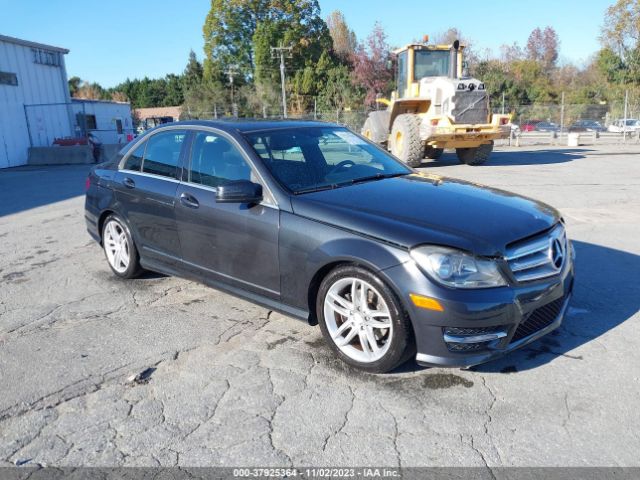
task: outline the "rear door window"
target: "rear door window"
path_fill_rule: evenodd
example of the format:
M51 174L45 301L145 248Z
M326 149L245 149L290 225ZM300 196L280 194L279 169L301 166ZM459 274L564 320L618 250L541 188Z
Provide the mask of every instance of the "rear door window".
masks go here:
M186 131L178 130L171 130L154 134L147 142L142 167L142 171L146 173L173 178L177 178L177 169L180 157L180 153L186 136Z

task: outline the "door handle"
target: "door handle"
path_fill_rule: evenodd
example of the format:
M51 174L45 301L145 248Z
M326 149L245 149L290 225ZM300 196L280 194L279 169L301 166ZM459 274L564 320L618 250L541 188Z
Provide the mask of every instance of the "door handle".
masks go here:
M191 195L186 193L182 193L180 196L180 202L185 206L191 208L195 208L193 209L199 208L199 203L196 198Z
M125 187L130 188L135 188L135 181L129 177L125 177L122 182Z

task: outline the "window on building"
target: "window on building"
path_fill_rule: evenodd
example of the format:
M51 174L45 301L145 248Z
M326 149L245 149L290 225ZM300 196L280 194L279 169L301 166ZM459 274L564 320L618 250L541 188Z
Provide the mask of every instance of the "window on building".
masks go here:
M14 73L8 72L4 72L0 71L0 84L6 85L17 86L18 86L18 82L17 75Z
M60 52L53 51L37 48L32 48L33 59L34 63L45 65L54 66L60 66L61 63L60 58Z
M84 130L88 131L89 130L97 130L97 124L95 115L79 113L76 116L76 120L79 127Z
M178 163L183 142L186 136L186 131L170 130L153 135L148 141L144 156L142 172L168 177L176 178L177 168Z

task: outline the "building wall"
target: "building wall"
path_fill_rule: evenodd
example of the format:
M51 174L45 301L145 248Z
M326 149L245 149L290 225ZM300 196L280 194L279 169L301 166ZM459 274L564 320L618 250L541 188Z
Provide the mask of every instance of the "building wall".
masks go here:
M24 105L39 104L66 103L70 102L64 58L65 50L36 44L22 45L0 38L0 72L16 74L18 86L0 83L0 168L26 164L30 142ZM46 115L38 115L34 117L33 125L29 125L34 142L46 143L50 140L45 137L45 132L59 129L62 135L71 135L71 108L55 108ZM49 54L55 54L56 59L54 62Z

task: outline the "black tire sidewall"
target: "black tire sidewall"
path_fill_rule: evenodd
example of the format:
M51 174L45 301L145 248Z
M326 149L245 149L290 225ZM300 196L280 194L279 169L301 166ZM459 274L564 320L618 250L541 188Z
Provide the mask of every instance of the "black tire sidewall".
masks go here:
M118 277L130 279L139 275L141 270L139 262L139 258L136 246L127 224L121 217L116 214L111 214L104 221L101 234L102 244L103 251L108 264L112 272ZM109 261L106 253L106 249L104 244L105 232L107 225L112 221L117 222L122 228L126 236L129 247L130 260L127 269L123 272L119 272L115 270Z
M332 351L344 362L359 369L372 373L385 373L399 366L407 360L415 348L415 343L413 337L413 331L408 317L396 295L386 283L376 275L368 270L354 265L344 265L333 270L324 278L318 291L316 306L316 313L323 336ZM329 289L336 281L346 277L353 277L368 282L376 288L386 302L391 314L393 329L391 344L386 354L377 361L369 363L358 362L342 352L335 343L329 334L324 315L324 300Z
M401 114L396 117L393 123L391 134L392 149L391 150L394 155L409 166L415 168L419 167L422 163L424 151L424 147L421 141L419 132L421 119L417 116L410 114ZM395 138L398 131L402 132L402 157L397 154L397 148Z

